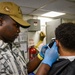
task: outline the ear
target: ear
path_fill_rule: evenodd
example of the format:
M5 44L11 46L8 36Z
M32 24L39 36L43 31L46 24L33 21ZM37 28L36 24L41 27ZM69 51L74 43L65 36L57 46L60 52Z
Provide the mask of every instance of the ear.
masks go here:
M0 18L0 26L2 26L2 18Z
M56 45L59 47L61 47L61 42L60 44L59 40L56 40Z
M59 41L57 40L56 39L56 44L58 48L58 52L60 55L60 46L61 46Z
M60 44L58 40L56 40L56 45L59 47Z

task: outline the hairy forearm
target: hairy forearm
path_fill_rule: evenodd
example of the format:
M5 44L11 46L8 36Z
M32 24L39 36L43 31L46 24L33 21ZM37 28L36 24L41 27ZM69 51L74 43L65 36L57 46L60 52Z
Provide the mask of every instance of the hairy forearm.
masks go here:
M41 61L37 56L27 64L28 72L29 73L34 71L39 65Z
M36 73L36 75L47 75L50 69L50 66L46 64L44 64L42 63Z

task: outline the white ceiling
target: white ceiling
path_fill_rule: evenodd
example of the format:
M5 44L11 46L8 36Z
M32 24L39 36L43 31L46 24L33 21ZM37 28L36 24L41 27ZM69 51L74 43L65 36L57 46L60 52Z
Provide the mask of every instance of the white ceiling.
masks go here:
M75 19L75 0L0 0L0 2L5 1L9 1L14 2L20 6L22 10L22 13L26 15L33 15L40 16L42 14L47 13L45 12L55 11L67 13L65 16L60 16L60 18L66 18L71 19Z

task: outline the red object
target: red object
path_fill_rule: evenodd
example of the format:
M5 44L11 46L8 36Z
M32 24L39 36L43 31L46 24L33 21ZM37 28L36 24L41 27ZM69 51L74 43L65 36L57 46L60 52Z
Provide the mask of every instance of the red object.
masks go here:
M36 56L37 52L35 48L33 47L35 46L31 46L29 49L29 60L31 60Z

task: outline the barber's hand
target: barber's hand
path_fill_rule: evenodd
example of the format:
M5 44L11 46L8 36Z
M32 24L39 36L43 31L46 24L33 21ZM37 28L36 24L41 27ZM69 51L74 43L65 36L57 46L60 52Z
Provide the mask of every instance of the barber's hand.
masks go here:
M39 53L42 58L44 58L45 52L46 51L48 47L47 44L42 47L40 52Z
M53 63L57 60L59 56L56 44L56 43L55 41L52 47L47 49L45 53L45 56L42 62L42 63L47 64L51 67Z
M45 45L40 49L42 50L38 53L37 57L41 60L43 60L45 53L46 49L47 51L48 45L47 43L46 45Z

